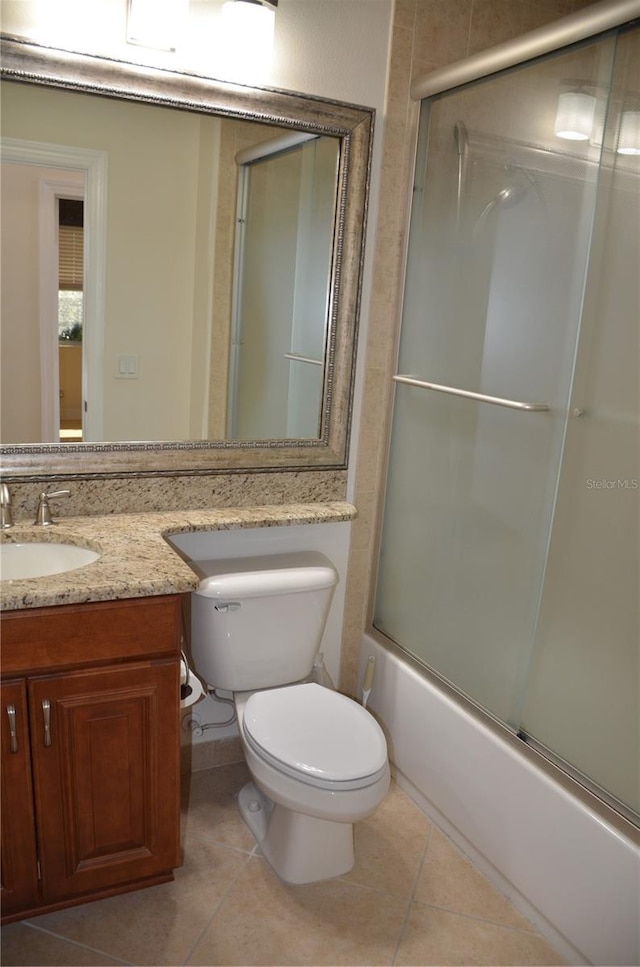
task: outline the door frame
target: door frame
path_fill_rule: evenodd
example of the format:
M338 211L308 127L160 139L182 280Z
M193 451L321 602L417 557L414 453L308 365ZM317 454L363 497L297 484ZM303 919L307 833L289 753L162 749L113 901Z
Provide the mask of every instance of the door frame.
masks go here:
M57 239L56 204L59 197L84 197L84 306L82 387L83 393L83 439L98 441L103 440L103 405L105 312L108 156L104 151L6 137L2 142L1 158L4 163L29 164L80 172L84 179L84 192L76 194L74 185L44 177L40 186L39 209L39 263L41 394L41 420L44 442L59 442L59 396L57 298L57 246L51 240ZM56 308L52 309L52 292L56 292Z

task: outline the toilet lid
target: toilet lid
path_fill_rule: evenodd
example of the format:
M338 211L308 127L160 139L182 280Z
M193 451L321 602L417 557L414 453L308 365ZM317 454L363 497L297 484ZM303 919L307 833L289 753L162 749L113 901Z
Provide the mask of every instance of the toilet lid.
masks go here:
M257 692L250 696L245 706L243 728L252 745L283 766L286 772L292 771L313 783L347 782L372 776L385 769L387 762L387 748L384 734L376 721L364 708L345 696L315 683L297 685Z

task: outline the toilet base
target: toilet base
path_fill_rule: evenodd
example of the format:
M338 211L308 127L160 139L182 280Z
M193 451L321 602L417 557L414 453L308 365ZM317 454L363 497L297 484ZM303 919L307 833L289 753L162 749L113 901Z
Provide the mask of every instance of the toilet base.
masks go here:
M238 802L240 813L252 832L265 857L281 879L292 884L302 884L315 882L343 875L351 869L354 863L353 824L323 820L297 812L274 802L261 792L253 782L249 782L239 791Z

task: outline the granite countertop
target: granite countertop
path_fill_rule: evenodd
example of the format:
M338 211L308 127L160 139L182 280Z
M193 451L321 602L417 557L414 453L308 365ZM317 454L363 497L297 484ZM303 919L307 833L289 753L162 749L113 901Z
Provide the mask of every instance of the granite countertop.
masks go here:
M180 533L209 530L222 530L349 521L355 517L355 508L346 502L335 501L326 503L271 505L255 507L67 518L63 518L53 527L45 528L17 521L11 529L0 532L0 541L18 543L35 541L74 544L100 552L100 558L93 563L67 572L41 577L0 581L1 610L10 610L188 592L197 587L200 579L163 537Z

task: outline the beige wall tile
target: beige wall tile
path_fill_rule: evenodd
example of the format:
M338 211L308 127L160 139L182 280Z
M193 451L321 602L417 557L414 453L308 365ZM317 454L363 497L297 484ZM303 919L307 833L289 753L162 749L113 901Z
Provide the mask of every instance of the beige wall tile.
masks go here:
M420 0L417 10L415 34L414 56L428 60L438 66L443 66L465 57L468 52L469 33L471 26L473 4L472 0L447 0L446 4L438 0Z
M406 28L413 31L418 0L395 0L393 8L393 20L394 28Z
M469 36L468 54L483 50L517 36L523 32L523 17L525 4L519 0L474 0L472 17Z

